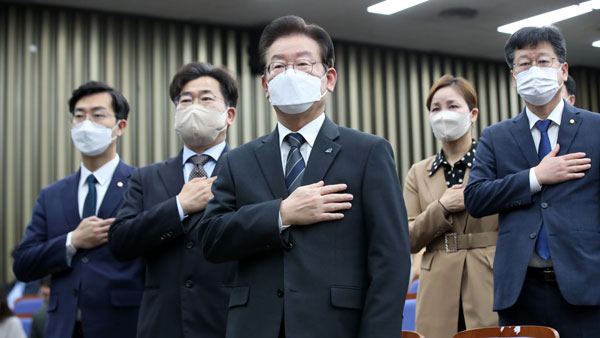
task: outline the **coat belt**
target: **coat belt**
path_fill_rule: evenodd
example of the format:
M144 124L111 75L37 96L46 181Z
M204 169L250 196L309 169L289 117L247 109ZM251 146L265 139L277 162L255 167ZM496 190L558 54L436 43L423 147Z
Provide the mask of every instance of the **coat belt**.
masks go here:
M487 247L496 245L498 234L497 232L486 232L476 233L458 234L454 232L449 232L435 239L431 244L427 246L427 251L436 250L444 250L447 252L455 252L459 250L479 248Z

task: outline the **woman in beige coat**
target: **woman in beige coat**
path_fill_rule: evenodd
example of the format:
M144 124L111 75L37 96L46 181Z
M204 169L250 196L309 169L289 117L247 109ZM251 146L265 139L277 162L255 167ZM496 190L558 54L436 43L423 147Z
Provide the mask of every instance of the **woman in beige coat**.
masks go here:
M428 338L447 338L459 331L472 328L498 325L498 315L492 311L493 293L493 277L492 270L498 226L497 215L479 219L470 216L464 207L463 193L476 150L477 142L471 138L471 126L478 118L477 96L471 84L466 79L445 75L434 84L425 104L430 112L430 122L436 138L441 141L442 147L438 154L412 165L405 182L404 194L409 220L411 252L416 253L425 248L420 265L420 277L416 309L416 330Z

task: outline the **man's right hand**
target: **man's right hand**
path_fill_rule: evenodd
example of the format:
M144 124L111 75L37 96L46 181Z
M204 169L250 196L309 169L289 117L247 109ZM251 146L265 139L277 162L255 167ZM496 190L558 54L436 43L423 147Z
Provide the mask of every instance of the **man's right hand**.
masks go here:
M346 184L324 185L323 180L313 184L299 187L290 194L287 198L283 200L280 206L280 214L283 225L305 225L314 224L320 222L342 219L344 215L336 211L346 210L351 208L350 202L353 198L353 194L343 193L339 193L347 188Z
M101 245L107 243L108 239L108 230L110 225L114 222L115 218L101 219L95 216L91 216L82 220L75 230L72 232L71 239L71 244L77 249L90 249Z
M539 184L542 185L546 185L555 184L570 180L581 178L585 176L584 171L590 169L591 165L591 159L584 157L587 155L582 152L573 153L557 156L560 147L558 144L555 148L543 158L539 165L535 167L535 175Z
M202 178L195 178L187 182L182 188L180 192L177 196L182 209L185 215L187 215L204 210L208 202L214 197L211 190L212 184L218 176L214 176L209 178L204 177Z

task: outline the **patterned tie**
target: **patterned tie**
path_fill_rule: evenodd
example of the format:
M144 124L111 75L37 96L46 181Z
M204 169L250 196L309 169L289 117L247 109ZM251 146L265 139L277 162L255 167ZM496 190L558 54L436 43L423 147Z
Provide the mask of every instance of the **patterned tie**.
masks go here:
M190 172L188 181L198 177L207 177L207 174L203 167L210 159L210 156L204 154L199 156L197 155L193 156L188 159L194 166L194 167L191 172Z
M538 156L541 161L551 150L551 144L547 132L549 127L551 123L551 120L537 120L536 125L537 129L540 131L541 135L538 152ZM547 240L547 235L544 224L542 222L538 236L535 247L536 252L541 258L546 260L550 258L550 254L548 245Z
M96 215L97 194L95 185L97 181L94 175L90 174L86 180L88 184L88 192L84 202L84 205L82 215L82 219L92 216Z
M287 158L285 177L286 186L289 193L292 193L301 183L305 168L305 163L299 149L305 140L300 133L291 133L286 136L284 140L290 145L290 149Z

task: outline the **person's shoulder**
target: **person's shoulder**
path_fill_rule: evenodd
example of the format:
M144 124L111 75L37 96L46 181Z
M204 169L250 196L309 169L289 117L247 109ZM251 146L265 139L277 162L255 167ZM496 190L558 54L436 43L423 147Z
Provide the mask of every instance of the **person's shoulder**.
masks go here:
M264 135L253 140L243 144L235 148L230 149L226 154L228 157L237 156L243 156L246 154L254 152L258 148L264 144L269 138L278 136L274 132Z
M580 116L581 118L587 120L585 121L590 121L595 123L600 122L600 115L599 113L586 110L574 107L573 108L575 114Z
M56 191L59 191L67 186L78 183L79 170L67 176L62 178L46 186L41 190L40 194L44 194L49 193Z
M429 170L431 167L436 155L434 155L414 163L411 167L412 168L413 168L416 170L422 170L424 169Z
M155 172L167 166L173 162L174 161L181 158L178 154L177 156L172 157L164 161L161 161L149 164L145 166L134 168L134 170L138 172L141 176L142 175Z
M343 126L338 126L339 134L339 142L345 146L349 146L354 149L361 150L368 149L372 148L376 146L388 146L389 142L385 139L379 136Z

